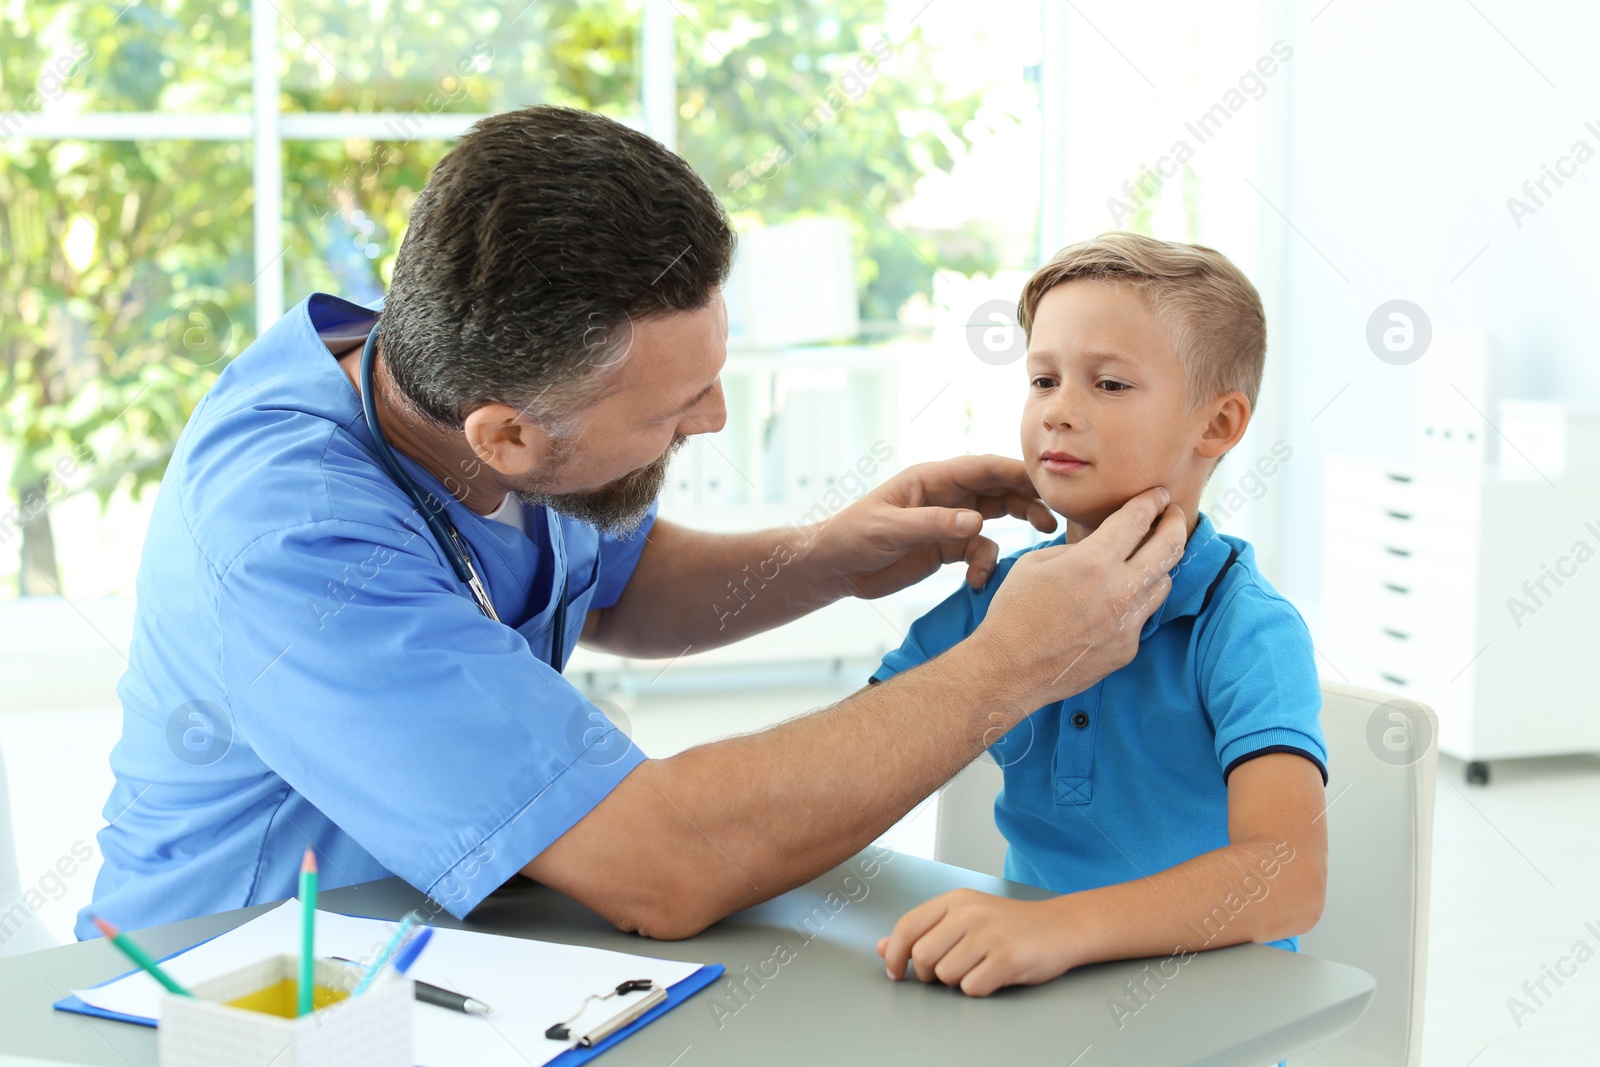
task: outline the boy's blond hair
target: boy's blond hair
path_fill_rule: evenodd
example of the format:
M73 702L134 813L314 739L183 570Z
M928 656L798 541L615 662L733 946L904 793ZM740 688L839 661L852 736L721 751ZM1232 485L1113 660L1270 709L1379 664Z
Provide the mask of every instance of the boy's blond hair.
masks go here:
M1044 294L1056 286L1081 277L1128 285L1136 291L1159 323L1166 329L1186 370L1190 406L1232 391L1244 393L1254 411L1262 377L1266 347L1266 321L1259 294L1247 277L1221 253L1203 246L1164 241L1128 232L1109 232L1063 249L1029 279L1018 304L1018 322L1029 336L1037 307Z

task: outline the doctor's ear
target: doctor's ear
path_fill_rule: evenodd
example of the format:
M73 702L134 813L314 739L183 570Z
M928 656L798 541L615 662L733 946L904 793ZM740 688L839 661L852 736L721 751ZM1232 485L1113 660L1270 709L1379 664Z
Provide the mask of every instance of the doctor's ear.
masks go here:
M1250 401L1240 392L1235 391L1223 395L1212 401L1209 406L1210 414L1196 445L1196 453L1205 458L1217 458L1232 449L1243 436L1248 424L1251 412Z
M516 477L525 475L541 466L551 447L552 436L541 427L524 417L518 409L505 404L489 403L474 409L464 420L463 429L468 445L479 460L501 474Z

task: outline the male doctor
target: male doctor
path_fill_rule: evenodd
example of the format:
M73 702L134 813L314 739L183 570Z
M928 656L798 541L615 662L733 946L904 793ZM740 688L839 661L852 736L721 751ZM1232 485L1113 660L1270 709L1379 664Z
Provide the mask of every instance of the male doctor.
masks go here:
M1141 623L1165 596L1185 525L1159 488L1143 494L1081 545L1024 556L975 634L941 657L830 707L767 730L651 760L606 723L560 671L576 642L632 657L679 657L777 626L845 596L881 597L961 560L974 587L992 573L998 550L980 534L984 519L1008 514L1055 527L1018 461L980 455L909 468L822 524L741 535L708 535L654 517L670 454L689 436L722 428L726 317L721 295L735 239L716 197L681 159L648 137L594 114L540 106L482 120L439 165L416 200L382 314L318 293L295 307L234 360L193 413L167 470L144 547L129 668L118 687L125 711L92 911L131 929L292 896L304 848L315 847L326 888L398 874L459 918L519 872L566 893L623 929L675 939L813 878L861 849L1034 709L1077 693L1133 658ZM779 572L735 615L725 611L727 587L747 566L771 559ZM361 362L370 336L373 412L403 477L392 477L363 406ZM401 480L444 520L438 537ZM470 563L475 583L458 577L456 555Z

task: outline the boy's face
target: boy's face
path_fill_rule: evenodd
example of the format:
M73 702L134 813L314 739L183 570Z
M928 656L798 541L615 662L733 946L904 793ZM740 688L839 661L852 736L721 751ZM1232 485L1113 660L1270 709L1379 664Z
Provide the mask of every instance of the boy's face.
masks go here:
M1186 374L1166 332L1131 287L1080 278L1055 286L1042 297L1035 312L1027 358L1029 385L1021 426L1022 455L1031 479L1046 505L1072 522L1092 530L1131 497L1152 486L1163 485L1191 514L1212 461L1195 450L1212 413L1207 404L1189 410Z

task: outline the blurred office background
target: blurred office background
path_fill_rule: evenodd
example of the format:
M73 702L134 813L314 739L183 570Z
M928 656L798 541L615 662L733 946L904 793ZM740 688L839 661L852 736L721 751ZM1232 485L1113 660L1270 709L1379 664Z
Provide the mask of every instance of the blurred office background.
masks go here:
M0 8L0 466L0 743L9 770L19 881L40 900L33 935L63 939L90 893L142 536L164 465L187 415L223 366L286 309L318 289L369 302L383 293L413 198L453 139L482 115L541 101L596 110L646 131L681 152L726 203L740 230L726 429L680 454L662 513L701 526L750 529L830 515L900 466L963 452L1015 453L1024 376L1010 307L1030 270L1064 244L1116 227L1220 248L1257 282L1272 336L1267 379L1251 433L1211 480L1206 505L1222 530L1253 540L1267 572L1313 625L1325 675L1428 702L1440 713L1440 766L1425 1063L1591 1063L1600 973L1581 970L1532 1016L1508 1012L1508 1000L1586 932L1600 875L1589 814L1600 797L1600 721L1581 670L1600 579L1585 563L1600 547L1600 364L1595 359L1600 111L1600 11L1580 3L1520 5L1497 0L1234 0L1221 4L931 0L513 0L509 3L33 0ZM847 696L917 615L961 580L954 568L884 602L850 602L725 651L636 664L580 650L569 672L654 755L765 724ZM886 837L896 847L929 855L934 828L925 805ZM1010 551L1038 536L1004 521L993 532Z

